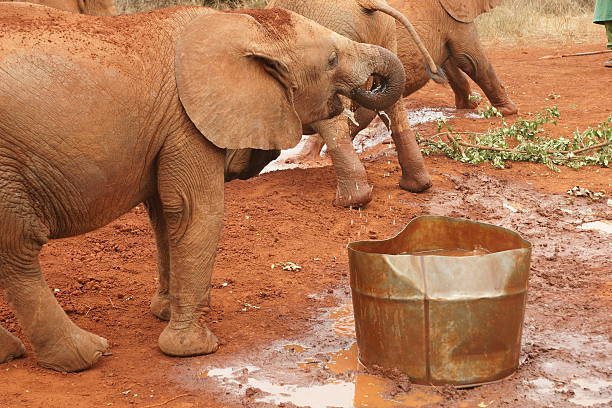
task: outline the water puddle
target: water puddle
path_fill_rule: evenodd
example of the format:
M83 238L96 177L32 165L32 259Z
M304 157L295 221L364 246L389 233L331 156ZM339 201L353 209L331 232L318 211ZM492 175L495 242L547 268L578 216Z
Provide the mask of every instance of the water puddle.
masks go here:
M486 386L476 395L456 395L440 388L414 385L400 378L388 379L370 372L360 364L358 348L355 339L354 321L351 304L343 304L328 311L322 316L311 337L279 342L257 352L245 354L242 358L220 358L215 362L208 360L209 366L191 372L192 386L208 390L216 388L232 403L239 402L246 406L276 407L285 404L292 407L333 408L434 408L445 402L461 408L480 408L497 405L500 397L495 391L487 398ZM550 331L533 331L527 328L524 338L525 347L545 347L549 354L530 365L535 375L529 375L513 387L527 399L550 406L580 406L589 407L609 404L612 400L612 383L604 374L609 368L612 346L604 336L588 336L577 333ZM576 355L584 356L578 361L567 357ZM570 405L559 405L560 401Z
M343 339L347 346L324 351L318 346L312 347L294 343L282 344L275 348L274 357L265 364L235 364L231 366L209 368L197 373L196 378L212 380L218 385L237 394L242 394L254 402L275 405L291 403L299 407L324 408L330 407L347 408L371 408L431 407L442 401L443 397L430 388L402 384L368 373L359 363L357 345L354 341L355 332L352 305L345 304L329 311L325 317L331 324L331 329L336 339Z

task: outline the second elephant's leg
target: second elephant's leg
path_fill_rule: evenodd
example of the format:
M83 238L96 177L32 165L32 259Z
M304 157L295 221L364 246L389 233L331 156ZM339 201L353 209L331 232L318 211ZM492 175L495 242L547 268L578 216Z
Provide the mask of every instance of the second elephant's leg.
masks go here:
M476 109L479 104L477 100L471 100L472 94L467 76L457 67L456 63L451 57L443 64L443 68L447 76L450 85L455 95L455 106L459 109Z
M12 360L20 357L25 354L25 348L20 340L9 332L4 328L0 325L0 364L12 361Z
M211 289L210 285L218 241L222 227L225 151L216 147L194 131L193 135L174 136L169 138L162 149L158 163L158 189L168 233L168 242L170 258L169 290L171 311L170 321L159 337L159 347L166 354L176 356L190 356L211 353L218 349L218 339L200 319L210 302Z
M509 97L504 87L499 80L492 65L487 58L481 45L474 24L462 24L459 29L455 31L453 37L448 44L451 54L458 67L468 75L483 91L493 106L497 108L502 114L507 115L517 114L518 110L515 104Z
M402 189L415 193L422 192L428 189L432 186L432 180L425 166L423 157L420 148L415 140L414 133L410 128L405 108L401 99L387 111L391 122L391 131L402 173L399 184Z
M320 121L312 125L326 143L328 147L328 152L331 156L337 179L337 189L334 201L334 205L345 207L360 207L365 205L371 201L372 197L372 186L368 183L366 171L352 145L352 141L349 136L349 127L347 118L342 115L333 119Z

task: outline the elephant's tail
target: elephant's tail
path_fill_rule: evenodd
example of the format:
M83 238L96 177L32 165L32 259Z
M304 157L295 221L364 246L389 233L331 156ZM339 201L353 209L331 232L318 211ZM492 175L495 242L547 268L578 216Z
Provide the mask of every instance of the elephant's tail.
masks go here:
M407 17L397 10L389 5L383 0L374 0L368 2L368 8L370 9L379 11L388 15L400 22L408 31L423 56L426 65L426 69L431 79L432 79L437 83L443 84L448 82L447 78L442 68L435 63L429 52L423 43L420 37Z

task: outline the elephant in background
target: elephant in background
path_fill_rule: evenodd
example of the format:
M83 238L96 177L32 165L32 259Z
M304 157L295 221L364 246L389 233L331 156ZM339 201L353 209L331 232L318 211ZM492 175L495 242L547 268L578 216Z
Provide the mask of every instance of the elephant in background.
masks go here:
M174 357L213 353L218 347L217 337L198 319L209 305L211 276L223 218L224 181L254 176L280 152L299 143L304 125L341 114L344 109L338 95L344 95L373 110L383 109L399 100L406 76L400 61L393 53L381 47L353 42L299 15L282 9L222 12L202 7L176 7L153 12L104 18L79 15L25 3L0 3L0 127L0 285L31 343L40 365L60 371L76 371L91 368L108 346L107 340L78 328L62 310L42 276L38 260L40 249L50 239L75 236L105 225L144 201L155 232L158 256L159 286L150 309L159 318L170 320L158 339L161 351ZM23 343L0 326L0 364L23 354ZM383 86L371 92L360 87L375 73Z
M379 45L396 53L397 45L396 22L407 30L411 42L418 51L417 62L419 73L411 73L432 78L438 82L444 82L445 78L409 21L403 14L383 0L340 0L333 2L322 0L272 0L266 7L281 7L298 13L313 20L326 27L355 41ZM368 183L365 168L354 151L349 136L350 126L345 117L313 123L311 133L318 133L322 139L312 136L309 141L317 141L316 151L309 151L317 156L324 143L328 145L329 152L332 158L337 178L337 189L334 204L340 206L351 206L358 207L366 204L372 199L372 186ZM429 187L430 179L425 169L423 159L413 136L408 133L408 126L405 109L400 101L385 111L392 123L392 136L397 148L402 174L400 184L404 188L414 191L421 191ZM375 81L373 88L381 86ZM307 147L314 147L312 142Z
M103 16L115 15L118 14L114 0L16 0L31 3L42 5L69 12L92 15ZM1 0L4 2L14 2L15 0Z
M416 1L390 0L388 4L409 18L436 64L442 65L447 78L455 94L455 106L462 109L475 109L478 103L470 99L471 92L466 73L479 85L493 105L505 115L517 114L516 105L512 102L496 75L493 67L486 57L479 40L473 18L499 5L497 0L432 0ZM403 96L408 96L424 86L430 79L423 67L424 62L422 54L404 25L376 12L366 0L341 0L332 4L324 0L272 0L269 6L282 7L297 12L329 28L354 40L380 45L397 53L404 65L407 75ZM350 141L360 131L369 125L377 113L362 107L354 107L356 124L336 119L336 126L322 130L319 137L310 135L303 149L294 160L304 160L316 158L324 144L335 137L340 141L335 149L328 147L338 179L338 187L335 204L347 206L361 206L370 202L372 188L368 182L365 170L354 150ZM431 179L426 168L419 148L409 127L404 106L401 101L386 111L402 172L399 187L412 192L426 191L431 185Z

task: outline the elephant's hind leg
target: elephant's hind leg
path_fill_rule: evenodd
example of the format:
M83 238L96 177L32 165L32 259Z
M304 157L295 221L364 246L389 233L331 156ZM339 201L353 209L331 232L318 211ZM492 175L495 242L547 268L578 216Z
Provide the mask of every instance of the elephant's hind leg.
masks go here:
M518 109L514 103L510 98L501 82L500 82L492 65L486 56L478 38L478 35L473 24L466 24L461 26L461 30L453 31L453 36L448 44L450 53L455 64L473 80L483 91L493 106L495 106L503 115L512 115L517 113Z
M9 362L24 355L25 353L25 349L21 341L1 326L0 327L0 364L4 363Z
M443 68L447 76L450 85L455 95L455 105L457 109L476 109L479 104L478 98L470 98L475 95L471 91L467 75L457 67L457 63L451 57L443 64Z
M161 203L157 196L148 200L145 204L153 230L154 228L157 250L157 267L159 279L157 291L151 300L150 309L153 314L161 320L168 321L171 316L169 287L170 265L170 253L167 226L163 214Z
M64 372L83 370L92 366L101 356L108 345L106 340L81 329L72 323L60 306L42 276L38 260L38 254L46 239L45 228L35 217L19 214L6 209L0 201L0 215L3 221L2 230L0 234L0 287L6 288L6 297L9 304L16 314L22 327L30 340L38 362L41 366Z

